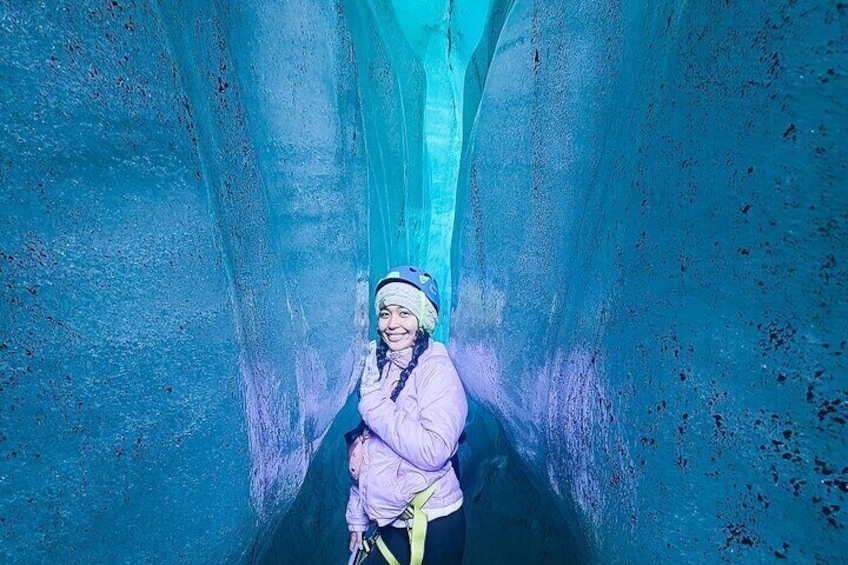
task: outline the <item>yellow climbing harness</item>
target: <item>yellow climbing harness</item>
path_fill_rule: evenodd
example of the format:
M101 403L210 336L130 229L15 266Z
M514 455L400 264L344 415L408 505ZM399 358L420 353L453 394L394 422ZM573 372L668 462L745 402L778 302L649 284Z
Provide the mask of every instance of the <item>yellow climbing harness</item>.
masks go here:
M410 544L410 550L411 554L410 565L421 565L423 560L428 520L427 514L423 511L423 507L429 500L435 492L435 483L415 496L412 501L399 518L408 521L412 520L412 526L407 528ZM373 542L389 565L400 565L400 563L391 552L381 537L377 536ZM370 543L364 542L366 554L374 547Z

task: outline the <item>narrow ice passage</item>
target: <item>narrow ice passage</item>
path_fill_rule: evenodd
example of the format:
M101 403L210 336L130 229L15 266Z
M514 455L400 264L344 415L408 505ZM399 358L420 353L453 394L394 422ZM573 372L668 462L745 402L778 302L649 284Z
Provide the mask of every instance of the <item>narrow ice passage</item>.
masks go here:
M0 557L3 563L180 562L337 562L345 556L339 433L356 415L351 399L358 353L371 336L368 301L374 276L394 261L428 263L450 292L449 345L475 408L462 458L470 520L468 563L840 562L848 548L844 534L848 468L845 353L848 178L846 91L848 11L841 2L818 0L752 3L487 0L432 2L83 0L71 3L6 2L0 8L0 200L5 216L0 233Z

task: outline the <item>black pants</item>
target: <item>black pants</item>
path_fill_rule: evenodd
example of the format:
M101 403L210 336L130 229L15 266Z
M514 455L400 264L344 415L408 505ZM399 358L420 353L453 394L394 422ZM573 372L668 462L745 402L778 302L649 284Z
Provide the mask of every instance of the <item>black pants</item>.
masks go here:
M465 548L466 527L464 510L462 506L457 511L447 516L433 520L428 523L423 562L422 565L461 565ZM394 556L403 565L410 563L411 553L407 529L387 526L378 529L380 535ZM362 565L376 565L387 564L379 550L376 546Z

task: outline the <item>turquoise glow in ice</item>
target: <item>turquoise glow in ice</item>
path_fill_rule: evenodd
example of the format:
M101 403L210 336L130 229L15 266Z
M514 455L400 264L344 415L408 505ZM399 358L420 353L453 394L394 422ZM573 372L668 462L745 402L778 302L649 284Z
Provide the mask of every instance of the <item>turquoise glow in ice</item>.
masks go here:
M372 107L370 101L365 102L364 117L371 172L372 211L382 228L372 231L373 267L377 276L382 267L406 262L422 265L440 281L443 306L436 337L446 339L449 331L452 275L450 262L453 246L457 191L466 132L464 118L467 69L489 21L493 0L476 0L472 2L373 0L368 3L370 10L352 9L353 18L367 18L374 27L373 32L356 43L360 56L361 97L378 100L386 94L371 91L376 86L371 78L375 61L380 61L382 69L391 69L395 81L390 87L397 104L396 114ZM380 123L393 117L399 121L389 128L381 128ZM479 97L473 97L471 103L475 112ZM383 150L395 153L395 158L388 159ZM470 80L480 80L480 75L472 74ZM472 92L480 92L479 84ZM361 67L370 60L372 65Z

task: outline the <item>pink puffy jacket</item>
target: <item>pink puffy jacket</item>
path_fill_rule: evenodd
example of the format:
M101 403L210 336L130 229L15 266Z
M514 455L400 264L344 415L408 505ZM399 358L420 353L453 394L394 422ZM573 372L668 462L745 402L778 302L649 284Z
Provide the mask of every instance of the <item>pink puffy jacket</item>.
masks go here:
M411 352L389 353L389 362L384 366L380 389L361 397L358 410L371 433L365 444L358 485L351 488L346 514L349 531L365 531L372 520L382 527L395 521L415 495L435 483L435 492L423 509L431 519L449 514L461 506L463 495L450 461L464 427L468 409L464 389L444 345L432 339L395 402L389 398L401 371L409 362Z

